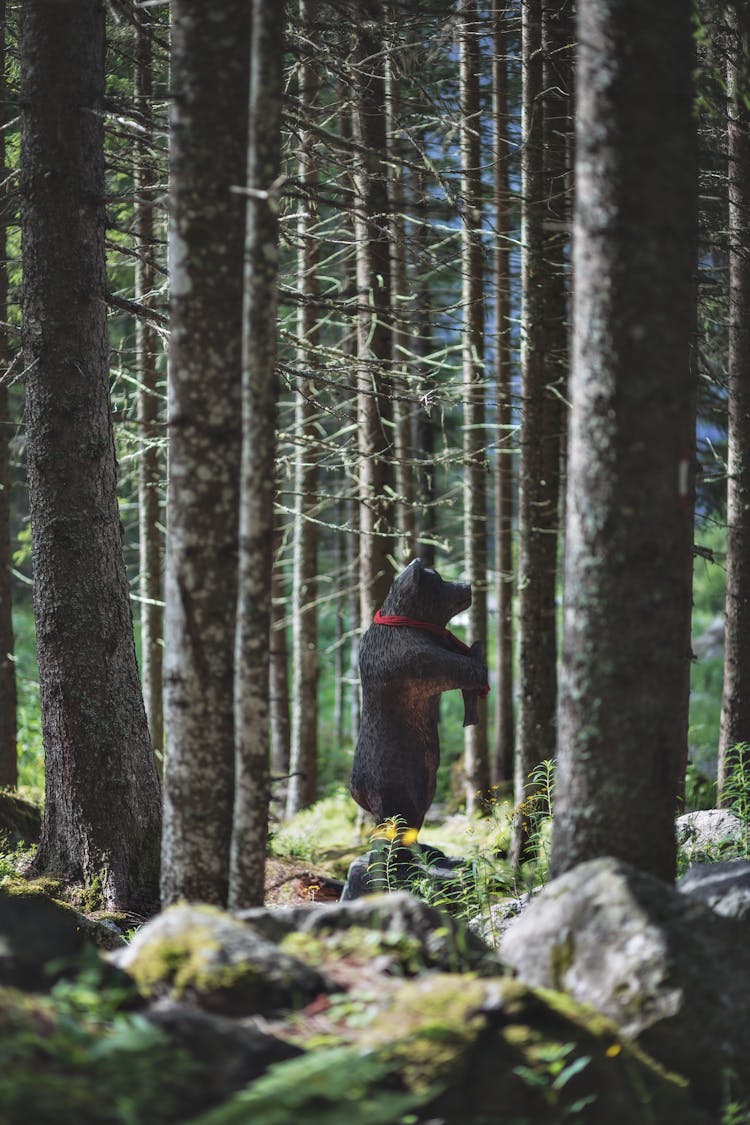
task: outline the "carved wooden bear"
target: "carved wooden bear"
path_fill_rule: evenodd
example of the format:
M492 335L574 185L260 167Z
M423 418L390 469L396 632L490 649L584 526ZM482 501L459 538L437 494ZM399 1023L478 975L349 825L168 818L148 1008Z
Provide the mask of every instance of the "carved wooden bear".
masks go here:
M434 796L440 754L438 730L439 695L446 690L463 689L469 724L472 699L487 691L487 669L479 642L468 648L445 629L448 621L471 604L470 585L445 582L435 570L424 567L417 558L396 579L381 609L362 638L359 661L363 695L361 726L352 769L351 791L355 801L380 823L390 817L402 817L408 827L420 829Z

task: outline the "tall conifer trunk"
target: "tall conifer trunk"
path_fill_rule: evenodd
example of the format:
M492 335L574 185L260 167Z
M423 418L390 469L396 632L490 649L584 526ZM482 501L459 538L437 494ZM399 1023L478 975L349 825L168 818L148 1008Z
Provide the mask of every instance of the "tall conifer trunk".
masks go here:
M313 131L318 79L312 48L316 10L315 0L300 0L299 17L303 38L298 73L301 120L299 162L299 179L303 195L300 200L297 227L298 290L300 299L297 321L297 366L300 373L295 397L295 494L293 584L293 674L291 752L287 814L292 815L315 801L317 792L318 748L318 670L317 606L318 526L310 516L317 502L318 473L314 446L317 433L316 391L314 374L318 361L316 351L319 339L318 289L317 204L315 196L317 184Z
M144 911L154 907L158 893L160 803L158 785L138 676L116 488L116 469L108 380L108 345L106 316L104 135L105 29L103 5L96 0L53 3L27 0L21 9L22 137L21 203L24 277L22 310L26 395L27 468L31 511L35 609L46 776L44 819L35 868L95 884L108 907Z
M161 495L163 468L159 442L162 435L157 360L160 346L158 336L148 319L141 317L136 321L136 358L138 382L137 400L140 452L138 490L140 569L141 675L150 734L160 768L163 764L162 659L163 655L163 517ZM154 176L149 160L151 139L153 82L150 26L139 21L136 28L135 83L135 102L142 128L135 146L135 231L136 241L135 298L146 307L150 304L156 279L154 264L155 249L154 192L151 186Z
M727 80L728 93L729 265L729 352L727 532L725 658L719 758L719 799L721 803L726 777L732 766L732 750L740 742L750 742L750 262L747 255L750 236L750 112L747 101L750 72L750 10L745 2L729 2L726 7L729 52Z
M579 0L574 258L575 293L566 541L564 625L559 748L552 858L554 874L595 856L611 855L666 879L674 878L676 855L674 820L685 746L684 698L691 591L687 563L692 548L691 475L694 462L694 384L689 357L694 323L693 278L695 259L695 153L692 99L693 44L690 9L679 0L665 0L656 7L645 0Z
M493 10L493 114L494 148L493 201L495 240L493 251L495 340L494 369L496 389L497 435L495 477L495 559L497 602L495 713L495 727L491 777L493 783L512 781L514 728L513 588L514 580L512 531L513 499L512 389L510 343L510 317L511 287L509 251L511 228L509 168L510 152L507 77L507 31L508 11L505 4L495 3Z
M3 382L0 386L0 787L16 787L18 773L17 740L16 688L12 610L10 471L10 437L12 432L9 411L9 397L7 385ZM6 163L5 126L9 114L7 108L6 66L7 12L5 0L0 1L0 176L4 182L7 175ZM8 312L7 227L10 221L11 207L10 197L6 193L0 206L0 320L8 324ZM10 361L7 333L3 330L0 334L0 377L4 376Z
M476 0L461 0L459 11L460 24L461 176L463 203L462 227L462 302L464 318L462 344L464 419L464 541L466 574L472 587L472 603L469 613L470 641L479 641L487 651L487 566L486 461L484 359L484 312L481 232L482 224L481 129L479 78L479 22ZM466 811L472 812L489 794L490 780L487 728L487 703L483 698L478 705L479 723L465 728Z
M358 404L360 545L359 566L361 621L365 627L386 597L391 584L392 568L387 558L393 549L393 444L390 426L390 401L385 389L392 355L390 314L391 292L390 246L388 225L389 203L385 170L386 144L385 90L382 48L385 36L384 0L365 0L357 23L355 57L353 135L359 149L354 179L356 196L355 230L357 253L358 345Z
M204 5L192 0L174 0L172 11L172 72L170 175L170 297L171 319L168 424L170 447L165 604L164 702L167 739L164 779L163 898L166 903L181 898L226 904L234 787L234 638L236 614L241 418L241 359L243 315L244 198L234 190L246 181L250 15L247 0L226 0L220 5Z
M252 46L249 109L247 236L245 250L242 379L242 467L240 521L239 580L235 671L236 789L232 832L229 904L234 909L263 904L269 801L269 656L273 553L275 464L278 385L276 376L277 310L279 270L278 223L281 151L282 64L284 45L284 4L278 0L252 0Z

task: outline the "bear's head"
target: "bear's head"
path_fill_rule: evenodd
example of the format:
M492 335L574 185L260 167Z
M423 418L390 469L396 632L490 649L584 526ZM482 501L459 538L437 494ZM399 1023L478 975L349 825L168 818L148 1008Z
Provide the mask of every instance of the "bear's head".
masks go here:
M435 570L423 566L421 559L417 558L410 563L395 580L382 607L383 614L404 616L444 627L452 617L470 606L472 598L470 584L445 582Z

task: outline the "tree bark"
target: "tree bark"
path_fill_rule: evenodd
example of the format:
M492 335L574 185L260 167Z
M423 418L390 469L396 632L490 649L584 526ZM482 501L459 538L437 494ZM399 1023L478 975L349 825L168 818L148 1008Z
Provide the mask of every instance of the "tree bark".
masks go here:
M272 566L274 475L278 388L275 369L277 337L277 304L279 264L278 223L281 153L282 65L284 46L284 5L277 0L252 0L252 46L247 181L250 191L247 208L242 386L242 484L240 518L239 594L237 618L235 696L236 754L236 792L232 837L229 903L232 909L263 904L269 799L269 657Z
M388 165L388 195L391 209L390 220L391 271L392 287L392 360L394 399L393 403L397 508L397 552L399 563L406 565L416 556L416 500L414 435L410 372L409 288L407 270L407 251L404 179L405 174L404 147L400 131L401 103L401 77L399 69L399 8L389 2L388 19L388 43L385 62L385 71Z
M0 787L15 788L18 778L16 694L12 608L12 567L9 441L12 434L7 386L3 382L0 386ZM7 11L5 0L0 0L0 114L0 175L4 183L7 176L5 130L8 119L6 68ZM6 190L0 208L0 319L5 323L9 321L8 310L7 228L11 220L11 200ZM7 333L0 331L0 376L4 376L11 359Z
M718 779L719 800L722 804L725 781L732 768L732 750L740 742L750 742L750 262L748 252L750 229L750 111L747 106L750 41L750 10L747 3L737 0L726 5L728 29L728 131L729 243L728 463L725 656Z
M170 447L165 603L164 703L167 740L165 768L162 896L165 903L181 898L224 904L227 900L234 784L234 636L237 602L238 513L241 439L241 389L242 293L245 200L233 189L245 182L246 166L250 9L245 0L231 0L216 7L193 0L177 0L173 3L170 180L170 249L171 319L168 424Z
M552 860L555 875L595 856L612 855L665 879L674 878L676 858L674 815L686 734L682 722L691 593L686 561L692 546L690 495L694 440L690 346L694 323L693 280L695 257L695 161L692 110L693 46L690 9L676 0L668 0L656 7L642 0L624 6L615 0L578 0L579 41L576 198L574 237L574 328L566 544L564 632L560 711L560 738Z
M522 113L522 328L521 349L522 405L519 477L519 706L515 760L515 801L519 811L514 820L511 859L517 865L527 856L528 821L521 808L532 792L531 776L538 763L555 757L557 680L556 621L557 495L552 476L548 479L558 445L559 425L547 391L544 289L544 220L542 0L528 0L523 9L522 36L523 80Z
M159 770L163 768L163 745L164 739L162 693L163 619L163 524L161 483L164 476L160 443L163 433L161 422L157 362L160 346L153 324L143 316L136 319L137 413L141 446L138 481L140 573L141 676L149 728ZM141 15L135 31L135 104L144 131L136 139L134 168L136 265L135 270L135 300L146 308L150 306L156 279L154 266L155 228L154 217L155 195L149 186L154 174L149 168L149 153L151 144L153 83L150 28Z
M461 185L463 204L461 231L462 253L462 299L463 313L462 354L464 417L464 542L466 573L472 588L472 602L469 612L470 641L481 643L483 652L487 652L487 547L485 401L484 372L484 314L481 230L482 226L482 205L479 25L476 0L461 0L459 7L459 40L461 121ZM487 702L483 697L478 704L479 723L465 728L464 766L467 813L471 813L489 796L490 778L487 730Z
M508 9L497 2L493 8L493 121L494 139L493 204L495 228L495 241L493 251L495 341L494 370L496 390L497 436L495 478L496 593L497 597L495 721L491 779L494 784L511 781L513 777L514 711L513 604L513 492L512 383L510 336L511 285L509 253L511 230L509 165L510 161L507 64L508 42L507 31Z
M383 0L365 0L356 30L353 131L359 150L354 178L356 195L355 231L357 251L358 336L358 417L360 532L360 587L361 619L365 627L385 599L391 584L392 570L388 558L393 548L392 530L393 454L386 378L391 358L391 331L390 318L391 284L388 220L389 206L384 160L386 156L385 94L382 54L385 31Z
M310 46L314 40L316 0L299 0L299 19L303 37L298 73L301 125L298 175L303 196L300 201L297 228L298 250L297 254L299 303L297 323L297 366L301 374L295 397L295 500L293 583L293 674L291 755L287 805L287 815L292 815L313 803L317 794L318 748L318 666L317 605L318 529L310 515L317 502L318 475L315 446L318 427L314 371L318 361L316 351L319 339L317 270L318 266L316 185L317 175L312 127L316 108L318 77Z
M271 610L269 657L270 661L269 672L270 683L269 694L271 752L271 766L272 778L276 786L276 796L282 813L286 806L286 798L290 768L290 746L291 742L289 696L288 653L286 623L287 619L287 601L282 554L284 535L277 516L274 534L274 561L272 575Z
M115 455L109 397L106 308L103 116L105 71L104 7L98 0L55 3L29 0L21 11L22 134L23 340L26 377L27 460L35 583L34 593L46 776L45 809L36 869L53 871L98 887L105 906L145 912L157 902L160 814L158 785L139 682L117 504Z

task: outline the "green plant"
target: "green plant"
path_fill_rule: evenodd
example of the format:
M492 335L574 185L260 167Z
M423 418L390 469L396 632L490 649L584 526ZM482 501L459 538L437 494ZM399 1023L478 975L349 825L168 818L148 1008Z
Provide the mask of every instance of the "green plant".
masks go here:
M49 997L32 999L6 989L0 1003L0 1119L4 1125L20 1125L31 1120L37 1125L62 1125L73 1120L84 1120L94 1125L138 1125L146 1119L156 1125L181 1119L183 1108L183 1087L193 1065L187 1054L171 1045L164 1033L137 1013L122 1009L131 999L131 990L107 983L99 958L72 980L64 980L55 985Z
M569 1092L566 1088L571 1080L589 1066L591 1059L590 1055L571 1056L575 1049L575 1043L550 1043L544 1045L537 1051L533 1066L517 1066L513 1068L514 1073L527 1085L543 1091L545 1101L555 1112L560 1121L577 1119L583 1110L596 1101L596 1094L584 1095L568 1100Z
M722 800L725 806L729 807L742 823L742 833L743 853L746 858L750 853L750 743L740 742L728 750L726 761L727 768L722 793Z

